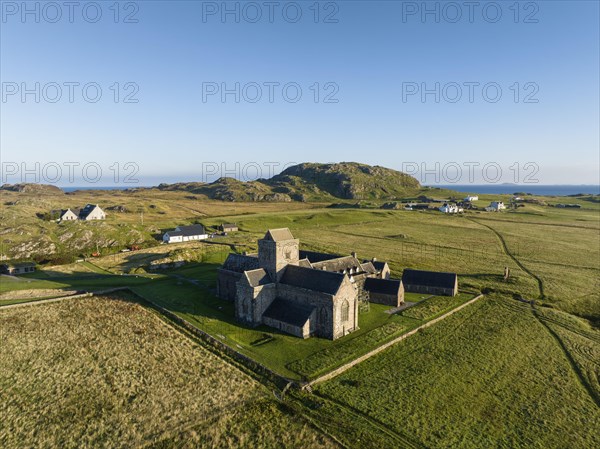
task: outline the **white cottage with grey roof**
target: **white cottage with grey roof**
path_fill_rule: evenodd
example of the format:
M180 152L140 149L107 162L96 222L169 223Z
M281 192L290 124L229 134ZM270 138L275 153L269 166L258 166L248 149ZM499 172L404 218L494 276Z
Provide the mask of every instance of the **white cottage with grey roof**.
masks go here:
M79 220L89 221L92 220L105 220L106 216L105 212L97 205L92 204L88 204L78 212Z
M204 228L202 224L194 224L196 225L184 226L177 226L174 230L168 231L163 235L163 242L168 243L178 243L190 241L207 239L209 237Z

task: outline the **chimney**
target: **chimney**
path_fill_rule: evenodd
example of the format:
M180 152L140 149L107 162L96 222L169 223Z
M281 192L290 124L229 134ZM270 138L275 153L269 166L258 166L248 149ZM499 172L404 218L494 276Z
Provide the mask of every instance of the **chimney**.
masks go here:
M377 260L376 256L375 258L374 256L372 259L372 262L376 262Z
M352 257L357 258L357 254L354 250L351 254Z
M326 271L327 269L326 265L323 265L322 268L323 271Z

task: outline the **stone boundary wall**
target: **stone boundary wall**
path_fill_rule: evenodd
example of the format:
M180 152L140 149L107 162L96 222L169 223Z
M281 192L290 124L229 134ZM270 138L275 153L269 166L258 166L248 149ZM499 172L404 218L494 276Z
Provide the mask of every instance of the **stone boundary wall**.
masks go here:
M247 368L272 382L282 389L290 383L295 383L294 381L276 373L270 369L249 357L237 351L206 332L203 331L167 309L139 295L132 291L132 293L142 301L163 315L200 339L240 363Z
M455 313L481 299L485 295L479 295L474 298L454 309L402 335L380 346L366 354L342 366L307 383L300 385L304 389L309 388L316 384L321 383L336 377L356 365L374 356L401 341L413 335L421 330L431 326Z
M19 303L6 305L0 305L0 310L23 307L62 301L68 299L80 298L93 296L93 293L82 293L80 294L76 294L68 295L47 299L42 299L38 300L34 299Z
M101 295L108 294L119 291L132 291L127 287L116 287L114 288L92 292L87 292L61 296L53 298L45 299L41 299L37 300L33 298L31 300L19 303L7 305L0 305L0 310L44 304L61 301L69 299L75 299L80 298L91 297L95 295Z
M35 305L61 301L68 299L82 298L113 293L120 291L126 291L131 293L137 297L140 301L158 312L200 339L204 342L222 352L255 373L266 378L282 389L290 383L295 382L276 373L258 362L239 352L207 333L201 330L182 318L165 308L147 299L133 291L128 287L117 287L115 288L93 292L65 296L44 300L34 300L22 303L0 306L0 310L19 307L33 306Z

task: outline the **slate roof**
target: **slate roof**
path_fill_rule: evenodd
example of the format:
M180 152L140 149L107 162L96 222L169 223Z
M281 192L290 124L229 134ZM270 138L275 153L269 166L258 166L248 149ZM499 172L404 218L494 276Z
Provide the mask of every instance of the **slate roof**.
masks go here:
M11 268L36 267L36 263L31 261L17 261L13 262L8 262L0 264L0 267Z
M202 235L206 234L205 230L203 225L199 224L184 226L178 226L175 231L170 231L169 234L171 236L179 235L184 236L189 236Z
M341 257L341 255L323 253L311 251L303 250L299 250L299 257L302 259L306 258L312 263L320 262L322 261L334 259Z
M367 278L364 285L364 289L370 292L389 295L396 295L399 293L401 285L401 281L399 280L384 279L372 278Z
M87 204L86 206L77 212L73 211L75 213L81 218L84 219L97 207L97 205L91 204Z
M361 266L361 270L370 274L374 274L382 270L377 270L374 265L371 261L360 264L362 265Z
M289 240L293 240L294 238L291 232L288 228L280 228L278 229L271 229L266 232L264 239L266 240L270 240L275 242L280 241Z
M356 258L352 256L345 256L339 258L313 263L313 267L316 269L322 269L325 267L326 271L343 272L344 270L355 269L361 270L361 262Z
M272 280L268 274L264 269L260 268L258 269L245 271L244 274L248 280L250 286L255 287L259 286L273 283Z
M419 285L444 288L454 288L457 277L457 273L443 272L436 272L420 270L407 269L403 271L402 281L404 285Z
M387 263L388 262L377 261L373 261L372 263L376 270L381 272L384 268Z
M281 298L276 298L266 310L262 316L265 317L289 324L291 325L300 327L304 325L310 317L315 308L307 305L301 304Z
M304 258L299 260L299 266L307 268L313 268L312 264L311 263L308 259Z
M80 210L81 209L73 209L67 208L69 209L63 209L51 210L50 213L52 215L57 215L60 217L61 217L66 213L69 211L73 212L76 216L79 216Z
M259 268L259 262L258 257L238 254L232 254L234 253L228 255L228 256L222 267L222 269L241 273L248 270L254 270Z
M338 291L346 275L343 274L321 270L312 269L293 265L288 265L285 270L281 278L280 283L319 292L335 295Z

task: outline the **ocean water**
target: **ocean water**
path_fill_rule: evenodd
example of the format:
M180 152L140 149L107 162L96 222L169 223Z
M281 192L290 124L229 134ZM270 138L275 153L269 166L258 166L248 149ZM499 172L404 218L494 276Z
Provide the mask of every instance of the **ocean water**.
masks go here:
M512 194L518 192L530 193L534 195L557 196L564 196L580 194L600 194L600 185L548 185L530 184L520 185L508 184L464 185L451 185L434 185L430 187L439 187L467 193L484 194Z
M515 185L511 184L461 185L447 184L449 185L433 185L429 187L439 187L466 193L487 194L512 194L518 192L530 193L534 195L565 196L579 194L600 194L600 185L543 185L535 184ZM130 185L128 186L88 186L60 187L64 192L72 192L78 190L124 190L130 188L142 188L147 186Z
M67 193L72 192L79 190L85 191L86 190L124 190L134 188L138 188L151 187L149 186L128 185L130 186L91 186L93 187L87 186L79 186L65 187L59 186L63 191Z

